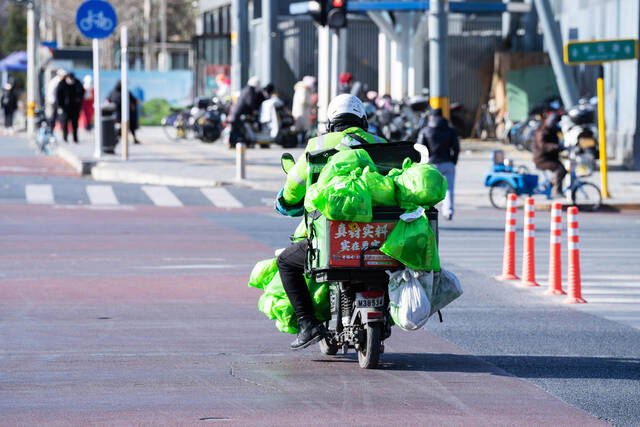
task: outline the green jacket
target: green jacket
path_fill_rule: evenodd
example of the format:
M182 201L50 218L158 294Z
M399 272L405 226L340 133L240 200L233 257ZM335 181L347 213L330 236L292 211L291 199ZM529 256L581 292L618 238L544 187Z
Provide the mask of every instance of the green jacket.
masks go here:
M306 153L324 149L335 148L339 150L346 149L366 143L387 143L385 139L369 133L358 127L352 127L340 132L335 132L324 134L309 140L305 151L298 159L294 167L289 171L284 188L283 196L286 203L290 205L295 205L301 202L304 198L306 192L307 176L307 168Z

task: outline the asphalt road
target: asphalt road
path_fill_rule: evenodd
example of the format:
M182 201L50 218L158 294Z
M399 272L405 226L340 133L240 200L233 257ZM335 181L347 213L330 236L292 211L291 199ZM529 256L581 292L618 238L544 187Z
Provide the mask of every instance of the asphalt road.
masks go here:
M273 249L284 246L296 221L275 216L261 200L269 195L233 188L226 189L242 204L238 207L216 207L206 203L190 203L175 188L168 188L185 206L160 207L139 187L109 183L119 203L97 207L90 198L78 198L92 182L69 177L63 165L0 145L0 188L12 188L0 197L0 405L4 425L58 424L187 424L213 422L243 425L357 424L364 425L598 425L603 421L617 425L638 425L640 414L640 335L636 297L640 282L638 214L593 214L580 216L586 299L601 298L582 307L569 307L535 289L525 289L490 278L500 270L504 219L500 213L490 209L460 209L452 223L441 223L442 265L460 276L466 294L444 311L444 324L431 320L421 332L403 332L396 328L386 344L380 370L366 371L359 368L354 354L326 358L315 347L299 353L287 350L293 336L282 334L256 308L259 292L245 284L255 261L273 256ZM545 271L548 215L538 215L539 273ZM53 201L45 204L28 202L27 185L51 185ZM20 162L22 170L5 169ZM124 200L124 193L141 195Z

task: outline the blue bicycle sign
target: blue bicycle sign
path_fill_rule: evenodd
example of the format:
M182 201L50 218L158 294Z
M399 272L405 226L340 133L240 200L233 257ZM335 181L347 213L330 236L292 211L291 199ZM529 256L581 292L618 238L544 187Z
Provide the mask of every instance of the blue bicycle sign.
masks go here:
M113 31L117 24L117 17L114 9L108 2L100 0L88 0L79 7L76 14L76 25L84 36L88 38L97 39L108 37Z

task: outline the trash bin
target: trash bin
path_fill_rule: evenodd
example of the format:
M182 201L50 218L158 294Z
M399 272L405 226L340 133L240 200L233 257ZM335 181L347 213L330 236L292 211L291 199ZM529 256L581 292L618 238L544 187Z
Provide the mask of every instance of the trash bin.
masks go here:
M106 104L102 106L102 116L101 120L102 126L102 137L101 142L102 148L102 152L108 154L114 154L117 143L117 137L115 128L116 118L115 106L112 104Z

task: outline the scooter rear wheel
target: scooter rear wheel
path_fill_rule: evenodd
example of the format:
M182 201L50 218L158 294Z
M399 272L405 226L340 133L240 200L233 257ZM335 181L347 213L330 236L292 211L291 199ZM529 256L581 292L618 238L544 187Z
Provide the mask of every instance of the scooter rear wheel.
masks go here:
M365 329L366 333L366 346L358 351L358 358L360 367L366 369L375 369L377 366L379 361L381 346L382 328L382 324L377 323L375 324L367 325Z

